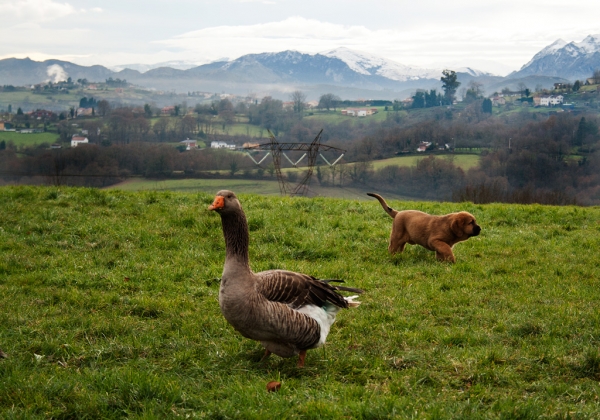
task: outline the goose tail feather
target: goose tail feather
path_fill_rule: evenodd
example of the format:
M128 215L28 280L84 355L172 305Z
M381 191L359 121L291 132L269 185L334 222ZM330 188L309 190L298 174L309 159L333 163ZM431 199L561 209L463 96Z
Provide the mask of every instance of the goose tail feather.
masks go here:
M353 293L357 293L361 294L364 293L364 290L356 288L354 288L343 286L332 285L336 290L352 292ZM344 283L344 281L343 280L335 279L325 279L321 280L321 281L328 284L333 282L338 283Z
M362 303L353 299L357 299L359 296L357 295L352 296L346 297L344 298L348 304L348 307L357 307Z

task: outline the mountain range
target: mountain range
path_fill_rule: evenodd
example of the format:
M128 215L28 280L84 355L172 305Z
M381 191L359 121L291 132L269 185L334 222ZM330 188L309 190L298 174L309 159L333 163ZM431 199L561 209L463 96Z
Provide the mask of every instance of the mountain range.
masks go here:
M317 54L309 54L293 51L244 55L234 60L224 60L198 66L183 62L172 62L156 67L140 65L121 66L111 69L100 65L83 66L60 60L37 61L12 58L0 60L0 85L31 85L48 81L86 79L90 82L102 82L109 78L122 79L139 86L155 90L186 92L195 91L227 93L242 95L253 93L259 97L267 95L287 100L293 90L302 90L309 99L317 99L322 93L333 93L345 99L367 98L388 99L402 99L413 94L416 89L441 89L440 75L443 69L427 69L408 66L377 56L344 48L337 49ZM469 68L454 69L463 87L467 87L472 80L478 82L488 94L506 88L515 89L522 83L531 88L539 86L550 88L554 83L581 80L591 77L594 70L600 68L600 35L590 35L580 43L558 40L540 51L519 70L503 77Z
M592 76L594 70L600 69L600 35L589 35L579 43L573 42L568 43L561 39L559 39L539 52L527 63L518 71L511 73L508 77L520 77L536 75L556 76L568 79L572 81L579 80L584 80Z

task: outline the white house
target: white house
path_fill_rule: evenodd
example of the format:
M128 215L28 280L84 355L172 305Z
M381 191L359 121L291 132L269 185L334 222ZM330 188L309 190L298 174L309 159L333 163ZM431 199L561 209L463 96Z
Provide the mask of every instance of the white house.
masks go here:
M491 98L492 104L494 106L499 106L504 105L506 104L506 100L504 97L498 96L496 96Z
M231 145L221 141L212 141L211 144L211 148L222 148L235 150L236 146L231 144Z
M186 150L190 150L193 148L197 148L197 142L198 141L194 140L187 139L180 142L181 143L186 146Z
M88 116L92 116L94 115L94 111L93 108L77 108L76 115L78 117Z
M425 152L427 149L431 144L431 142L421 142L418 147L417 150L417 152Z
M71 142L71 147L76 147L81 144L84 144L89 143L88 139L87 137L79 136L73 136Z
M541 97L540 100L539 105L542 106L548 106L546 107L562 104L564 99L563 95L559 95L555 96Z
M364 117L377 113L377 109L375 108L367 109L363 108L357 109L359 108L350 108L346 109L342 109L341 113L343 115L358 117Z

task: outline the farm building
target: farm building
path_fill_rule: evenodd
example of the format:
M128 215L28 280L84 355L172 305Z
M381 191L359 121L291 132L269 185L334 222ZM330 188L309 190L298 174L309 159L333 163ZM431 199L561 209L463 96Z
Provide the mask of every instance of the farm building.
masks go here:
M344 109L340 112L344 115L356 117L363 117L371 115L377 113L377 109L375 108L347 108L349 109Z
M92 108L78 108L76 114L77 117L89 116L93 116L94 114L94 109Z
M212 141L211 144L211 148L219 148L232 149L232 150L236 148L236 146L232 144L227 144L226 142L218 141Z
M71 140L71 147L76 147L81 144L85 144L89 143L88 139L87 137L79 136L73 136Z
M539 100L539 105L542 106L546 106L546 107L558 105L563 103L564 98L561 94L556 96L540 97ZM535 97L534 99L534 104L535 102Z
M186 146L186 150L191 150L192 148L194 149L198 147L197 145L197 141L195 140L194 140L187 139L180 142L181 144Z

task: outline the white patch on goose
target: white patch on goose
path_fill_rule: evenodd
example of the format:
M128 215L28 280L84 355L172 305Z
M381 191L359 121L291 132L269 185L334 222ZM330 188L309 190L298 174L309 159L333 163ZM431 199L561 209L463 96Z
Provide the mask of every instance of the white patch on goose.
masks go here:
M331 325L334 323L336 315L340 308L327 302L324 307L319 307L315 305L306 305L297 309L298 311L307 315L316 320L320 328L320 337L319 341L314 347L319 347L323 345L330 330Z
M319 307L315 305L306 305L297 309L298 311L307 315L316 320L320 328L320 338L315 347L319 347L323 345L330 330L331 326L334 322L337 314L341 308L329 303L327 301L323 307ZM359 297L358 295L343 298L348 302L348 307L355 307L360 305L360 302L353 300Z

